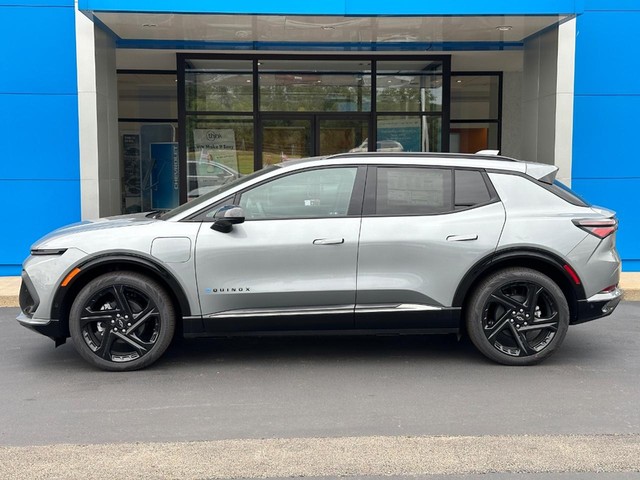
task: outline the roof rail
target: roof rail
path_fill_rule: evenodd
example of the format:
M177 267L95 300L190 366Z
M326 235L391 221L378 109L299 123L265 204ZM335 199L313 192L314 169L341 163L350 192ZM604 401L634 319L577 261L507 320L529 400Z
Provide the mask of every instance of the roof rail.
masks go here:
M354 158L366 156L385 157L409 157L428 158L430 157L443 159L448 157L455 158L474 159L478 160L479 158L502 161L516 162L520 162L520 160L498 155L490 154L449 153L438 152L354 152L350 153L341 153L328 156L325 158Z

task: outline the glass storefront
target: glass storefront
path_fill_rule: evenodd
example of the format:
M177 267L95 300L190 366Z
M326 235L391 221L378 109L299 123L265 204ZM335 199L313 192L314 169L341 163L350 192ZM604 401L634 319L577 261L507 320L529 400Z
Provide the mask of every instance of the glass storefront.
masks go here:
M469 153L474 153L480 150L489 149L499 150L501 133L501 92L502 76L500 72L490 73L473 72L467 73L456 72L451 78L451 95L450 152Z
M308 56L271 54L251 55L184 54L177 54L178 72L154 72L118 71L121 156L123 176L123 213L147 210L195 198L223 184L268 165L291 159L348 152L437 152L446 151L471 152L500 146L501 73L450 73L450 56L386 55L319 55L317 60Z
M177 197L173 193L174 169L172 165L177 159L178 101L176 72L166 71L129 71L118 71L118 106L119 122L118 126L122 181L122 194L121 209L122 213L133 213L150 210L165 204L172 205Z

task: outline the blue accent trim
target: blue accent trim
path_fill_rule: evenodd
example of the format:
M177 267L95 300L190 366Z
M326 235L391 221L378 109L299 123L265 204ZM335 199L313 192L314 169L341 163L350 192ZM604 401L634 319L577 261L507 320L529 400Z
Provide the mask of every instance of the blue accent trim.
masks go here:
M240 2L216 2L201 0L175 0L171 2L154 0L79 0L78 5L80 10L112 12L185 13L228 14L295 15L439 15L548 15L581 13L582 0L486 0L481 2L477 0L399 0L388 2L365 0L325 0L321 2L304 2L297 0L244 0Z
M367 42L233 42L162 40L133 40L128 39L116 41L116 48L149 49L212 50L258 50L267 51L271 50L316 51L425 51L430 52L453 51L488 51L521 50L525 44L521 42L445 42L439 43L417 42L387 42L383 43Z

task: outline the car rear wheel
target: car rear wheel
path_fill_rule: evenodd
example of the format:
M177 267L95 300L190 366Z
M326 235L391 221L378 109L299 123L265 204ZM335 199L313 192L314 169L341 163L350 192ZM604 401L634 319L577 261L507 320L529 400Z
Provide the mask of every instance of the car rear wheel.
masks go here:
M507 365L519 366L536 364L553 354L561 344L567 332L569 323L569 310L566 298L558 285L545 275L535 270L524 268L510 268L495 273L486 278L473 293L466 311L466 326L471 340L481 353L494 361Z
M75 347L82 357L93 365L105 370L116 371L127 371L140 369L148 366L157 360L164 352L170 343L175 330L175 312L169 296L161 285L146 276L131 272L111 272L98 277L88 283L80 292L73 303L70 313L70 332Z

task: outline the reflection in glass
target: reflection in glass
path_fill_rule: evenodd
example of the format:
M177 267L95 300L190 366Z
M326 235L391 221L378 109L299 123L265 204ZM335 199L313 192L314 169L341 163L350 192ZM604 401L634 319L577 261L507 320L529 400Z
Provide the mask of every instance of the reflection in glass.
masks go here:
M254 146L253 119L249 116L244 117L238 116L222 117L187 116L187 193L188 199L195 198L216 188L253 171L253 150Z
M267 119L262 122L262 132L263 144L262 155L263 165L269 165L288 160L311 156L312 151L311 144L311 119Z
M371 98L370 75L359 73L322 74L316 73L260 73L260 109L264 111L325 112L354 112L370 111Z
M251 112L253 108L253 95L252 72L238 73L231 72L219 73L208 73L186 72L185 77L186 101L188 111L235 112Z
M319 124L320 136L319 155L330 155L338 153L361 151L367 151L368 123L368 119L320 119Z
M481 120L498 119L499 113L499 75L458 75L451 77L451 119L456 120Z
M400 73L392 75L377 75L377 111L382 112L433 112L442 110L442 77L438 75L408 75Z
M377 123L377 151L396 152L400 151L411 152L442 152L441 139L442 120L440 116L410 115L405 116L379 115Z

